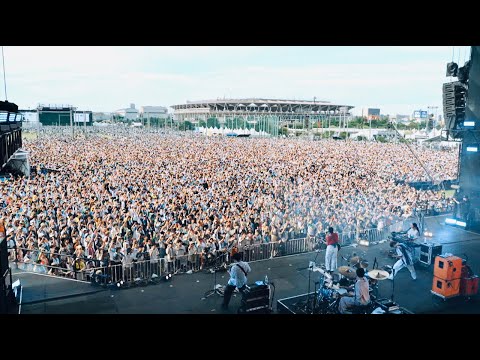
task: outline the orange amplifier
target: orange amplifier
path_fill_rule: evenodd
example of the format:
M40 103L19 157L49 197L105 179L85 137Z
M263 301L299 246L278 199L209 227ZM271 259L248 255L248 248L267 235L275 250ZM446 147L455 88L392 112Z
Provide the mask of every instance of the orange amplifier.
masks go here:
M434 272L434 276L445 280L449 280L458 279L461 277L462 263L462 258L454 256L450 256L446 257L440 255L435 258Z
M464 262L462 265L461 276L462 280L464 278L468 278L474 276L474 274L472 270L469 265L468 266L464 260Z
M447 298L456 296L460 295L460 285L461 279L448 280L442 279L434 276L433 281L432 288L431 292L442 297Z
M470 277L461 279L460 289L461 295L466 296L472 296L478 294L479 277L475 275Z

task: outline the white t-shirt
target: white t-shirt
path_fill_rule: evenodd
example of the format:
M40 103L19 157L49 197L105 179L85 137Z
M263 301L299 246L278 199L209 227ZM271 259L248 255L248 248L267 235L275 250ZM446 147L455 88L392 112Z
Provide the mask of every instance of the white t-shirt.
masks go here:
M234 264L231 269L230 272L230 278L228 282L229 285L235 286L238 288L242 288L245 284L246 286L247 278L245 274L244 271L248 274L251 270L250 266L245 262L241 261L239 262ZM243 268L243 272L241 268Z
M415 240L419 238L420 234L419 233L416 229L410 228L407 233L408 238Z

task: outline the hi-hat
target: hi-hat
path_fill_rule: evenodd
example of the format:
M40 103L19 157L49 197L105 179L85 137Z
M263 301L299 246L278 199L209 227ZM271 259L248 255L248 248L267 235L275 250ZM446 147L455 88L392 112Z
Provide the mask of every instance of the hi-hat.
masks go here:
M337 270L339 273L349 279L355 279L356 277L356 270L350 267L346 266L342 266L337 269Z
M362 262L362 258L358 256L353 256L355 257L351 257L349 260L350 265L355 265L359 263L361 260Z
M379 280L384 280L388 278L389 277L389 273L387 271L375 269L370 271L366 274L372 279Z
M368 268L369 263L368 262L367 260L362 260L359 265L360 267L365 269Z

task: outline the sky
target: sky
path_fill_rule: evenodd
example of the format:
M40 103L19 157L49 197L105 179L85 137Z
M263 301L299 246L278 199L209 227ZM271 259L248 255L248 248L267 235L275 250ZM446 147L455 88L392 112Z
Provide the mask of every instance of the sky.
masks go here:
M39 104L71 104L82 110L109 112L135 104L137 109L145 105L157 105L169 107L189 101L223 98L256 98L322 100L337 104L354 106L353 114L360 115L363 107L380 108L382 114L402 114L411 115L413 111L436 106L438 114L442 114L442 84L454 80L445 76L446 64L453 60L461 66L470 58L470 47L449 46L373 47L362 46L346 47L237 46L233 47L204 46L144 47L45 47L3 46L8 100L15 103L22 109L34 108ZM5 99L2 69L0 99Z

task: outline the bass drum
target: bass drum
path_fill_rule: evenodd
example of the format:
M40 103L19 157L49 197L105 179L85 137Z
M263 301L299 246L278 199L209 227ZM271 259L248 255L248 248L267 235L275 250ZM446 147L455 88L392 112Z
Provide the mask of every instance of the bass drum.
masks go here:
M337 298L338 293L333 289L327 288L328 287L323 287L317 291L317 299L319 302L324 301L330 301Z

